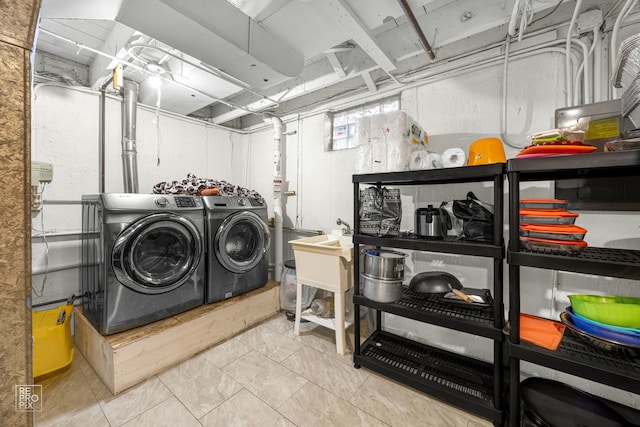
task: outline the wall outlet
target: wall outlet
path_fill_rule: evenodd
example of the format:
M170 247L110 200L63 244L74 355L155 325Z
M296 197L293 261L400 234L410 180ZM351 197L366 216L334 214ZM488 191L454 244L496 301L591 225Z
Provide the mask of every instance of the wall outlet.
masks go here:
M39 182L51 182L53 177L53 166L51 163L43 162L31 161L31 180L32 184Z

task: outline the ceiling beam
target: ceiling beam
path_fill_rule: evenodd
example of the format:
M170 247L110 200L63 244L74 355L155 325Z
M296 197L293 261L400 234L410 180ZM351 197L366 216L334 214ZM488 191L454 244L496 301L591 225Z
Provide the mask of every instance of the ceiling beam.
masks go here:
M315 3L320 7L330 16L336 21L336 22L381 68L388 72L393 71L396 67L395 61L391 58L381 49L372 33L345 0L324 0Z
M374 93L378 91L376 84L371 75L370 72L366 71L362 73L361 74L367 87L370 92Z
M342 78L346 76L346 73L339 60L336 54L332 52L329 52L325 53L329 62L337 75Z
M129 58L128 54L125 48L126 43L134 36L135 32L134 30L126 26L116 22L111 32L99 50L110 54L125 61ZM115 66L116 59L108 58L102 55L96 55L93 61L90 65L90 86L95 89L103 85L105 76L111 75L111 72Z

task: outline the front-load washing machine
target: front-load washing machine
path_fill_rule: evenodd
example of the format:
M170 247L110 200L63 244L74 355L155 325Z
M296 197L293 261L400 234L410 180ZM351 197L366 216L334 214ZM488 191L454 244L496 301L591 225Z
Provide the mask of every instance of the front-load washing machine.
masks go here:
M101 334L108 335L144 325L190 309L203 304L206 281L204 233L204 212L201 197L185 195L126 194L88 194L82 197L82 287L85 298L83 305L84 314Z
M263 286L268 282L268 274L270 234L267 224L268 215L266 206L253 197L246 197L224 195L220 196L203 196L206 222L207 259L208 263L206 296L205 303L211 303L245 293Z

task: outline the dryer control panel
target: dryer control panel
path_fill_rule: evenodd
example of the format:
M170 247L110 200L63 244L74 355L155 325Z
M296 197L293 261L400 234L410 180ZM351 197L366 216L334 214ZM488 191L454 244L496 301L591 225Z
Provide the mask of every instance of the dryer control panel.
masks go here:
M177 207L185 207L183 208L192 207L201 207L202 205L201 199L193 196L174 196L175 201Z

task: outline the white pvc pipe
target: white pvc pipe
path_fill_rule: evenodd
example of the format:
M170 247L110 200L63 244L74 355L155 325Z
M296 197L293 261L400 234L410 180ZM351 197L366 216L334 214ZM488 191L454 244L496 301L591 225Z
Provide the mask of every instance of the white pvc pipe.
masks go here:
M605 100L605 98L602 93L602 54L601 49L602 45L600 27L595 27L593 31L593 43L592 47L593 51L593 82L593 102L599 102Z
M519 146L512 143L508 137L507 126L507 91L508 87L507 83L508 69L508 64L510 57L510 39L507 35L505 46L504 64L503 68L502 95L502 116L500 127L500 135L504 144L510 147L520 149L524 146ZM571 51L567 52L563 49L558 47L551 47L559 43L557 41L552 41L535 47L527 49L517 54L517 57L521 58L545 52L558 52L562 54L568 55L571 62Z
M591 94L590 87L590 77L588 60L590 55L590 51L586 43L581 40L577 39L572 39L571 42L577 45L582 49L583 55L583 61L578 69L575 74L575 86L576 92L574 92L574 104L578 104L580 102L579 95L577 91L579 81L579 77L582 72L583 74L583 96L582 103L590 103Z
M520 7L520 1L522 0L516 0L513 8L508 28L508 35L512 37L514 36L516 31L515 31L517 19L517 17Z
M282 193L282 186L283 178L281 168L282 153L281 150L281 142L283 130L283 124L281 119L277 117L271 117L271 123L273 126L274 150L274 172L273 181L274 213L274 225L275 261L274 280L280 281L283 265L283 216Z
M566 89L567 93L566 100L566 106L571 106L573 99L573 88L572 79L573 71L571 66L570 55L571 45L573 34L573 32L578 15L582 2L582 0L576 0L576 5L575 5L572 17L569 28L567 33L566 44L565 48L566 48L565 66L566 72Z

